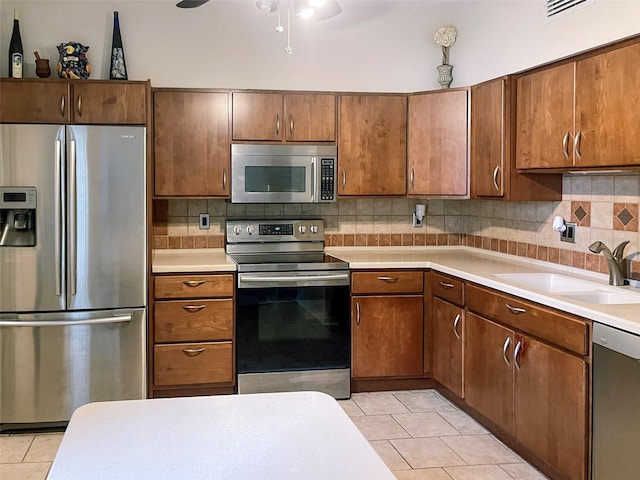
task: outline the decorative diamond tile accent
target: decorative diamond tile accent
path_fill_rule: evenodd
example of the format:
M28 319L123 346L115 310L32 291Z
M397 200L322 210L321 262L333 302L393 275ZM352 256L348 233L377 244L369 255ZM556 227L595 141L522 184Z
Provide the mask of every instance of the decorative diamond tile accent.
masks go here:
M582 221L587 214L587 213L583 208L581 204L574 212L579 221Z
M625 226L629 224L633 219L634 218L632 214L625 208L617 215L617 217Z
M591 226L591 201L571 201L571 221L576 222L580 226L587 227Z

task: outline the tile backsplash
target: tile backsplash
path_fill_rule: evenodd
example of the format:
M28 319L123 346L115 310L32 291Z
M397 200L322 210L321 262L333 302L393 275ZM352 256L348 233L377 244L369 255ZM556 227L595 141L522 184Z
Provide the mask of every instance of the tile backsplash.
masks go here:
M319 217L325 219L326 245L467 245L603 272L608 271L603 255L592 254L587 248L593 241L600 240L612 249L623 240L631 241L625 250L629 270L635 278L640 279L640 174L624 175L563 175L563 200L556 202L511 202L483 200L439 200L406 198L342 199L333 204L232 204L222 200L188 199L154 201L154 248L208 248L224 246L224 223L226 218L280 219L290 217ZM552 220L557 215L578 224L575 244L561 242L559 233L552 229ZM427 214L423 228L412 228L411 215L417 203L427 203ZM199 213L210 213L210 230L199 230Z

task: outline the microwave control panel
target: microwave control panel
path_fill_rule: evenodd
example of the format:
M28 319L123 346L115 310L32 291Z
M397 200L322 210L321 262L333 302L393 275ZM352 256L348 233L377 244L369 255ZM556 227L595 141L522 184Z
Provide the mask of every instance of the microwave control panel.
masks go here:
M321 171L320 200L331 201L335 199L335 159L331 158L323 158L321 161Z

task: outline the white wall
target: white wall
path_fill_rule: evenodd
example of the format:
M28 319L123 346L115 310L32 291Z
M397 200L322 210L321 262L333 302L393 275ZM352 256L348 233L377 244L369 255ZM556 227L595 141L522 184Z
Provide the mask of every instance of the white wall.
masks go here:
M459 30L458 41L451 50L450 61L454 66L454 86L469 85L504 74L514 72L601 44L640 32L640 0L602 0L569 16L550 22L545 20L542 0L478 1L342 0L343 15L319 23L293 19L292 37L293 55L285 55L286 34L277 34L274 30L278 14L265 14L256 9L254 0L213 0L198 9L185 10L174 7L177 0L113 1L0 0L0 75L7 76L7 53L14 7L19 10L22 37L26 61L26 76L35 77L33 50L50 59L53 67L58 59L56 44L73 40L90 46L89 57L93 70L91 78L107 78L112 29L112 11L119 10L130 80L151 78L153 86L404 92L437 89L435 66L440 62L440 51L431 38L439 25L452 24Z

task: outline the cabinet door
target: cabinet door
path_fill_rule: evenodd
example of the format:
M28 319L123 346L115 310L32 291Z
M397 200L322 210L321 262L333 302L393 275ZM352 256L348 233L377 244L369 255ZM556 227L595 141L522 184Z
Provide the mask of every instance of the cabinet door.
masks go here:
M505 174L507 166L505 160L507 153L506 137L508 133L506 129L506 78L501 78L473 86L471 92L471 138L470 142L472 182L473 186L472 191L476 197L502 197L504 193Z
M338 195L406 195L406 166L407 98L403 96L354 96L340 96L339 122L338 160L339 166Z
M330 142L335 141L336 119L336 96L328 94L288 94L284 96L285 120L285 141L326 141Z
M72 122L78 124L115 124L142 125L146 124L147 102L147 82L92 82L88 81L84 82L72 82L73 101L72 116Z
M464 310L434 296L432 301L433 349L433 378L461 398L463 397L463 369L462 356L463 352Z
M516 163L518 169L548 168L569 167L573 165L574 98L574 63L570 63L523 76L517 80L516 148Z
M456 90L409 96L408 149L408 194L444 196L467 196L469 177L468 173L467 108L467 90Z
M232 132L233 140L278 141L282 140L285 127L285 121L283 113L283 94L234 92L232 96Z
M44 81L32 80L16 80L2 79L0 83L0 123L40 123L63 124L69 122L69 83L65 81L48 80Z
M638 87L638 78L640 74L640 44L635 44L579 61L576 66L576 133L577 137L575 163L576 167L640 165L640 123L637 118L640 107L640 91Z
M514 383L512 357L514 342L514 332L488 320L471 313L467 312L465 322L464 392L467 403L507 432L513 434L513 387Z
M229 195L229 181L228 177L230 157L229 140L228 93L163 91L154 93L154 138L155 196L216 196L225 197Z
M585 479L587 451L587 427L589 423L587 403L587 366L584 360L541 343L527 336L518 335L516 339L518 347L517 351L515 375L515 437L526 447L572 480L580 480Z
M414 295L410 296L388 296L352 297L351 305L352 321L352 375L355 378L419 376L423 374L423 296Z

